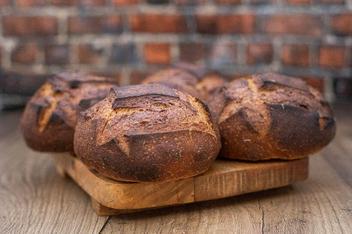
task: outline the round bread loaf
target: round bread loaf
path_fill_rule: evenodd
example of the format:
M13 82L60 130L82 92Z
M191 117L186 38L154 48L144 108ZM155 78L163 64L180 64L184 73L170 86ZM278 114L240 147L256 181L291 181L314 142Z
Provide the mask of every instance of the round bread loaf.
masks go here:
M65 152L69 151L73 152L73 142L74 128L76 124L78 112L83 110L102 99L107 95L114 83L111 79L93 76L75 72L62 73L55 76L42 85L27 104L21 120L21 126L24 138L28 146L35 150L45 152Z
M328 104L317 90L309 86L302 80L275 74L267 73L269 74L254 75L234 80L226 86L217 98L223 100L223 108L219 114L218 123L222 140L222 145L221 156L226 158L257 161L255 160L282 159L288 160L301 158L313 153L325 146L333 139L336 127L332 112Z
M214 73L209 73L205 75L204 75L200 81L195 86L197 91L204 101L208 106L213 117L217 120L219 116L218 116L221 112L223 108L224 104L223 88L225 86L226 82L222 77L221 75Z
M185 93L189 94L202 100L202 97L201 97L196 89L196 86L198 82L198 77L192 73L186 70L178 68L168 68L170 69L165 69L158 72L146 78L142 83L143 84L148 84L155 83L162 84L167 86L178 90Z
M220 140L218 132L205 105L194 97L163 85L154 84L114 87L107 97L82 113L77 124L74 139L74 147L76 155L94 172L103 176L116 180L122 181L145 182L174 180L194 176L204 172L208 169L220 150Z

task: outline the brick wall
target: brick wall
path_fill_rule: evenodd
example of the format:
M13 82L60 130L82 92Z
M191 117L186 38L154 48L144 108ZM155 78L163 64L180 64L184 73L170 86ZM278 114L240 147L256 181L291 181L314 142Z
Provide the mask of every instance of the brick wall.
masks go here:
M148 0L0 0L0 62L2 70L13 71L34 77L50 74L66 69L81 69L116 77L122 84L135 83L151 72L173 63L181 61L197 63L218 70L226 75L229 79L254 72L275 71L304 78L330 96L334 80L352 80L352 0L180 0L174 1Z

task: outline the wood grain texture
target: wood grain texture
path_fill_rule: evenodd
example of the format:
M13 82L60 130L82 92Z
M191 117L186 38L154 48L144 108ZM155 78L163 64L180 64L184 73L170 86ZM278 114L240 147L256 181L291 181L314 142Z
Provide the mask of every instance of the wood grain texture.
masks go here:
M160 209L111 217L99 217L91 210L91 202L86 194L70 180L64 179L57 175L52 160L45 155L32 152L25 146L17 128L19 113L0 115L0 233L97 233L101 231L105 233L320 233L350 233L351 229L347 225L351 224L352 216L352 117L352 103L339 104L336 109L337 119L337 132L336 139L324 150L310 160L310 176L308 180L287 187L214 201L205 202L176 207Z
M275 161L255 163L238 162L229 160L216 160L207 172L198 176L174 181L146 183L130 183L114 181L95 175L78 159L68 154L51 154L55 160L60 174L64 171L84 190L90 195L93 200L93 205L98 214L109 215L108 208L117 209L117 212L114 211L109 214L124 213L146 209L184 204L202 201L218 199L243 194L285 186L295 182L305 180L308 175L308 159L303 159L291 161Z
M19 114L8 113L0 116L0 185L0 233L96 233L100 231L107 219L106 217L99 217L92 211L88 196L70 180L64 179L58 176L53 163L49 156L44 154L39 154L31 151L25 146L17 126Z

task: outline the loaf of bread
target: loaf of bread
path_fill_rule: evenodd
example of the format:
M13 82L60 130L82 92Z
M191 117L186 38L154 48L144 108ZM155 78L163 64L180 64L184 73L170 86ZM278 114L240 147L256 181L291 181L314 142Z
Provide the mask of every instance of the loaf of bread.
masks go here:
M218 125L221 133L222 143L221 156L226 158L255 161L259 160L278 159L283 159L288 160L302 158L317 151L327 144L333 139L335 132L335 121L333 117L332 112L328 104L317 90L309 86L303 81L299 79L276 74L270 73L266 74L254 75L237 79L227 84L213 99L210 99L210 107L217 106Z
M106 98L85 111L81 113L76 127L74 139L74 147L76 155L94 172L105 177L120 181L143 182L175 180L194 176L206 171L218 154L220 149L220 140L217 128L213 122L205 105L196 98L187 94L160 84L145 84L122 87L114 87Z
M224 104L223 87L225 86L226 82L222 77L222 76L216 73L208 73L203 76L201 80L195 85L196 89L199 95L204 101L208 106L213 117L217 120L218 116L221 112L223 108Z
M75 72L68 72L59 74L50 79L40 87L27 104L21 120L21 126L24 138L29 147L37 151L52 152L73 152L73 141L74 129L79 111L83 110L102 99L106 96L113 85L114 81L107 78L93 76Z
M200 79L205 76L208 72L208 71L204 66L200 65L193 64L184 62L180 62L175 64L174 63L173 68L174 68L182 70L192 74L192 75L198 77L196 78Z
M202 99L197 90L196 91L196 86L199 78L193 73L187 70L178 68L168 68L170 69L165 69L158 72L146 78L142 83L143 84L150 84L155 83L162 84L180 91L191 95L200 99Z

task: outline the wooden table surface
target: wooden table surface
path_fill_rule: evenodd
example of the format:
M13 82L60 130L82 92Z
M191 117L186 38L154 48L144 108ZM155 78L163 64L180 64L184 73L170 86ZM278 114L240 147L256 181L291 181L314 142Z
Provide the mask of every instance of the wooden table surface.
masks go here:
M69 179L62 178L57 175L53 162L47 155L34 152L28 149L25 145L18 129L19 112L6 113L0 114L0 233L275 233L351 233L352 213L352 103L341 103L335 106L338 124L338 130L335 140L319 154L312 157L310 163L310 176L308 180L300 182L288 187L230 198L221 200L132 214L113 217L98 217L91 208L88 196Z

